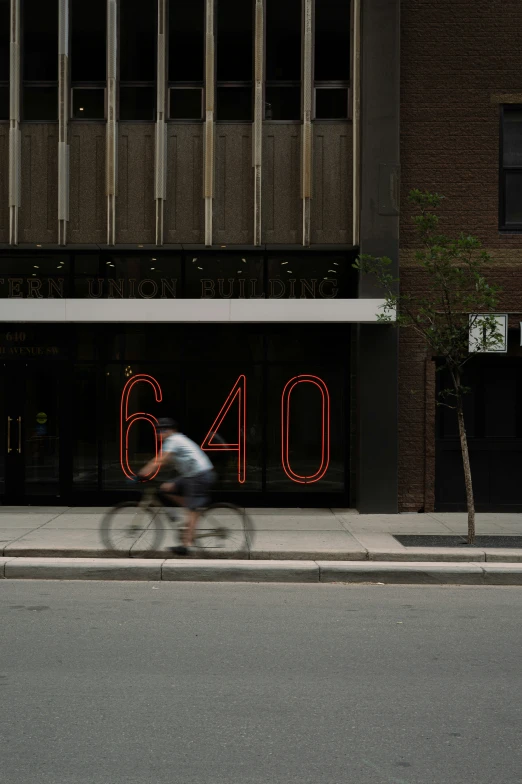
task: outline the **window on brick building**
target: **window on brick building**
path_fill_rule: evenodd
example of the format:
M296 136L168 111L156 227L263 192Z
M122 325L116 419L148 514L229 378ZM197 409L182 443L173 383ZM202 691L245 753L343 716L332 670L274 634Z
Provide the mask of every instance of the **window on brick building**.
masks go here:
M500 172L500 229L507 231L522 231L522 106L516 105L507 105L502 108L501 121L501 149Z

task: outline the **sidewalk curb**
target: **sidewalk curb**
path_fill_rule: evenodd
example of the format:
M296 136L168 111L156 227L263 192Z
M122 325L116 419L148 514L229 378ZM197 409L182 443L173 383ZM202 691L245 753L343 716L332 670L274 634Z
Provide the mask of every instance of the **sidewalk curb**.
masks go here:
M1 557L0 562L0 579L104 580L158 581L311 583L350 583L500 585L522 585L522 563L475 563L362 561L274 561L210 560L146 559L124 558L119 559L99 558L51 558Z

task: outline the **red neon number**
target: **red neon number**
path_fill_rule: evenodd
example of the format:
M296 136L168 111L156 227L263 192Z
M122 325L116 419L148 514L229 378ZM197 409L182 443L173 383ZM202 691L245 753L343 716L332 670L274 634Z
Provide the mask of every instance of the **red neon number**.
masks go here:
M120 460L122 469L125 475L130 478L137 476L130 466L129 457L129 433L133 425L138 421L142 420L147 422L153 427L155 435L155 441L156 457L161 454L161 440L155 429L158 420L153 415L142 412L136 412L129 415L128 411L130 395L134 386L139 383L147 383L151 385L154 391L156 402L161 402L162 398L162 393L160 385L154 377L143 374L139 374L129 379L125 385L121 397L120 420ZM158 467L154 473L146 477L147 481L153 479L159 471Z
M282 395L282 463L284 471L291 480L297 483L307 484L319 481L327 471L330 459L330 400L327 385L321 378L311 375L298 375L289 380L285 386ZM322 399L322 431L321 462L319 468L314 474L307 476L299 475L292 470L289 460L290 401L292 391L299 383L312 383L321 391Z
M240 375L204 439L200 447L206 451L238 451L238 479L239 483L244 483L246 478L246 376ZM229 444L212 441L236 399L238 399L238 442Z

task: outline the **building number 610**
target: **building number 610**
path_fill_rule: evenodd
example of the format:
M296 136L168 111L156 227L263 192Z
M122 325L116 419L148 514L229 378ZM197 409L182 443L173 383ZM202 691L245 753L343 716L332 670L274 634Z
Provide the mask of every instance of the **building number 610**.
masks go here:
M328 468L330 459L330 401L328 388L324 380L314 375L303 374L292 377L284 386L281 396L281 460L283 469L289 478L296 483L307 484L319 481L325 474ZM291 395L297 385L304 383L313 384L320 390L322 403L321 412L321 430L322 434L319 466L315 472L309 475L302 475L295 472L290 465L289 450L291 403ZM246 375L240 375L233 386L203 441L200 447L206 451L234 451L238 453L238 480L242 485L246 480L246 467L247 397ZM122 470L129 479L136 475L130 465L129 446L129 434L133 426L140 421L148 422L154 429L158 419L150 413L140 412L129 413L129 406L132 390L137 384L144 383L149 384L153 389L156 402L162 402L162 392L160 384L152 375L138 374L127 381L122 392L120 414L120 457ZM215 440L216 434L237 400L237 443L223 443ZM161 439L156 434L155 445L157 457L161 453ZM146 478L153 479L159 469Z

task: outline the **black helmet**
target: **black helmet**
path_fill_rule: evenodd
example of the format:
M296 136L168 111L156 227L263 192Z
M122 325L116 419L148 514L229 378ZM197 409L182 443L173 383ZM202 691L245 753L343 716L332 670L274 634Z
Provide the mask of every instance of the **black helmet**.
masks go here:
M176 421L170 418L160 418L157 423L156 430L160 432L167 430L178 430L178 425Z

